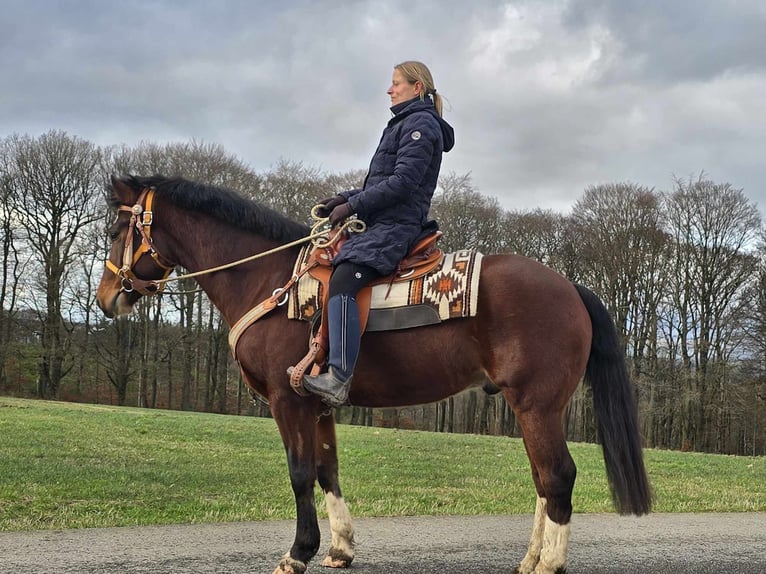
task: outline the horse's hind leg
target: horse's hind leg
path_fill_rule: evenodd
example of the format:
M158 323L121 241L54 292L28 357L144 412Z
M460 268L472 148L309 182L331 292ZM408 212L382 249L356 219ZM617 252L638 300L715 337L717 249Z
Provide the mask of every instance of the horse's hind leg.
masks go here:
M325 416L321 416L317 422L317 472L319 483L325 494L326 505L332 534L332 543L327 555L323 562L323 566L337 568L344 568L350 565L354 557L354 534L351 516L341 493L338 477L338 463L334 416L332 414Z
M532 411L518 416L538 496L533 531L527 555L515 572L522 574L559 574L566 571L566 567L570 522L572 511L571 497L576 475L576 468L567 448L559 414L550 414Z
M539 494L539 488L538 493L534 518L534 522L527 553L519 566L515 571L516 574L528 574L532 573L539 562L542 548L545 529L545 523L547 515L547 500Z

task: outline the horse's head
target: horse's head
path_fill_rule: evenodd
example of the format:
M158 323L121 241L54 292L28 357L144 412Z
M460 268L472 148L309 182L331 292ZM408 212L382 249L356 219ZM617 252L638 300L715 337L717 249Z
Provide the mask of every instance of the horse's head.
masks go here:
M97 302L99 306L108 317L112 317L127 314L142 295L152 295L161 290L161 285L155 281L166 278L173 268L173 263L164 259L155 249L151 234L153 215L154 188L144 187L133 177L118 178L111 176L111 193L107 200L117 211L116 217L107 232L111 242L111 247L97 292Z

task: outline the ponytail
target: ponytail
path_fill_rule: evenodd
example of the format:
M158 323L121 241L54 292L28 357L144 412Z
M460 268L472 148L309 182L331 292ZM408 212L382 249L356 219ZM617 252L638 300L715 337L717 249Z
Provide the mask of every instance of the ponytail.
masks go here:
M437 114L441 117L443 117L443 100L441 95L437 93L435 89L431 95Z

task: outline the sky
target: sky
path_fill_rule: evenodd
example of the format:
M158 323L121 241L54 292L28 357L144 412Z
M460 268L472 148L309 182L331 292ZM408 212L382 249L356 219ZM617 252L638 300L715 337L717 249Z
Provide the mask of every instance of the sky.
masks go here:
M299 162L330 174L366 169L390 114L387 92L394 66L405 60L423 60L431 69L438 92L445 97L444 117L456 130L456 148L444 156L441 173L470 174L475 189L510 210L547 209L567 213L588 186L626 181L663 191L672 190L674 178L705 178L736 187L766 214L766 104L766 3L761 0L536 0L505 2L486 0L177 0L0 0L0 139L15 133L34 137L54 129L103 145L196 141L217 144L259 172L274 168L280 161Z

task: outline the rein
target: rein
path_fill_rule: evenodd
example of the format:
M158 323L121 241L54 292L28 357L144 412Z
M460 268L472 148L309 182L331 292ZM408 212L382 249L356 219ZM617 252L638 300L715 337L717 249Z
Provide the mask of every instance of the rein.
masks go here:
M106 267L121 279L121 291L127 292L136 291L145 296L161 293L168 282L191 278L231 268L311 241L318 248L330 247L338 241L345 231L356 233L365 231L366 227L365 223L358 219L347 219L339 228L338 233L328 238L328 217L319 217L317 211L320 205L315 205L311 211L311 217L315 221L308 236L260 253L256 254L222 265L174 277L168 277L176 265L160 254L154 246L151 236L151 227L154 217L152 206L155 192L155 188L147 188L140 195L133 206L122 205L117 209L131 214L129 229L123 252L122 267L118 268L111 260L106 259ZM132 269L145 254L149 254L153 260L163 271L163 278L154 280L145 280L136 276ZM275 290L273 297L280 297L308 269L304 269L298 274L294 275L286 285ZM137 231L141 239L141 245L133 252L134 235L133 228Z

